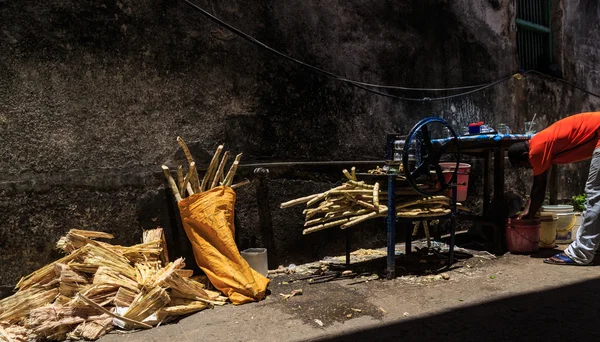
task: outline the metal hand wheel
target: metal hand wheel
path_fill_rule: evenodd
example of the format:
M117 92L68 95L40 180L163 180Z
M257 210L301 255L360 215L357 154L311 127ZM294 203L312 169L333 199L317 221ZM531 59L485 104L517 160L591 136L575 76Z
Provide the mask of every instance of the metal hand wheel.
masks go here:
M460 159L460 152L457 135L451 126L444 119L437 117L430 117L422 120L414 126L406 138L402 158L403 168L406 180L417 192L425 196L431 196L440 194L452 186L456 186L457 175ZM450 182L446 182L440 164L441 157L449 154L455 155L456 164ZM434 171L436 180L439 185L435 190L423 189L418 186L419 183L427 182L431 182L432 171ZM445 131L449 136L439 139L432 144L431 131Z

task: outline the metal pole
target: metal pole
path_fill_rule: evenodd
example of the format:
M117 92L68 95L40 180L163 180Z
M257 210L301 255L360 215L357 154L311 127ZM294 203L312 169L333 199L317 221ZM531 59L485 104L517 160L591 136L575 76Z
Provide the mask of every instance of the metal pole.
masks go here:
M345 229L346 245L346 266L350 265L350 229Z
M396 174L389 174L388 177L388 203L387 226L387 279L395 279L395 246L396 242L395 239L396 217L396 200L395 196L396 178Z
M456 185L452 187L452 198L451 217L450 235L449 255L449 259L448 268L452 267L454 256L455 235L456 227L456 220L455 216L457 211L457 187ZM454 184L458 183L455 180Z

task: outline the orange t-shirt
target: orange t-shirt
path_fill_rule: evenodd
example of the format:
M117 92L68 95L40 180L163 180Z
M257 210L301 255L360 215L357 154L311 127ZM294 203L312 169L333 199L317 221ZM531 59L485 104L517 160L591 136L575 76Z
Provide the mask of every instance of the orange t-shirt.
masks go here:
M600 122L600 112L588 112L570 116L558 121L535 135L529 142L529 159L532 166L534 175L538 175L543 173L550 168L551 164L565 164L579 161L591 158L595 149L600 146L599 138Z

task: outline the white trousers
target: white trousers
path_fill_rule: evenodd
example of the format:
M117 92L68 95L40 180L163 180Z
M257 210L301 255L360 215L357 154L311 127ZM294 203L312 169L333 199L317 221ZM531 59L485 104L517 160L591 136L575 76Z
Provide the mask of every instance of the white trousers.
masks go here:
M583 214L583 222L577 233L576 239L566 248L565 253L578 264L586 264L591 263L600 244L600 148L598 148L594 151L591 163L588 178L586 185L585 191L587 198L585 205L585 210Z

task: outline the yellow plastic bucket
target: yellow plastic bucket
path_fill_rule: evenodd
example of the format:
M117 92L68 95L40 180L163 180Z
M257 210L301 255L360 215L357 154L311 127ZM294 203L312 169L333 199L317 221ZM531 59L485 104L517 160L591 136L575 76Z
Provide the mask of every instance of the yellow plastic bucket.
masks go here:
M557 232L558 222L558 218L557 214L549 212L542 212L540 216L540 221L541 225L540 228L540 235L539 248L554 248L556 245Z

